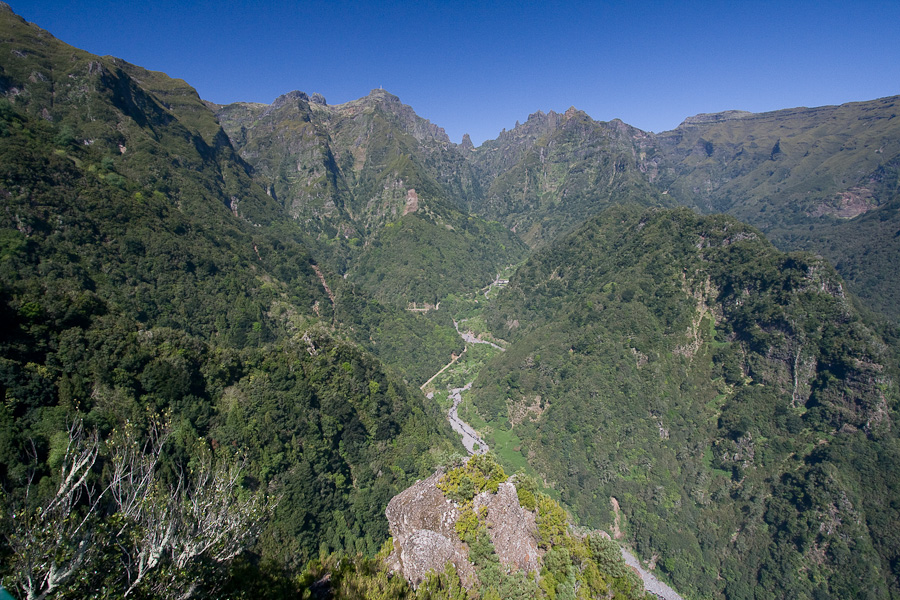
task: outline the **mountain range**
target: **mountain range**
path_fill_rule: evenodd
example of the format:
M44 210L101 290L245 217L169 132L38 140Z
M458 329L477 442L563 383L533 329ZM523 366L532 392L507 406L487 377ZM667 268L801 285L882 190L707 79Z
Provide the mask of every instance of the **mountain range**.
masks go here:
M476 148L466 136L460 145L384 89L340 106L296 90L265 104L205 102L187 82L71 47L0 5L0 12L0 431L3 585L28 597L147 596L354 595L326 584L347 575L342 564L387 585L384 511L393 495L442 466L459 465L463 449L434 400L418 389L449 362L462 364L476 354L458 333L465 326L502 349L473 368L461 411L507 467L559 512L558 500L581 526L613 531L687 597L900 597L898 378L898 285L893 262L900 252L900 125L895 98L757 114L735 111L690 117L673 131L655 134L577 111L538 113ZM161 522L207 492L197 474L207 463L240 469L229 490L268 506L235 550L221 539L189 556L170 534L152 553L146 548ZM605 562L564 525L527 584L537 595L573 597L582 580L599 590L626 577L587 573ZM143 512L124 509L116 484L124 431L150 452ZM423 594L490 596L498 591L486 581L464 593L439 576ZM493 542L459 537L489 565ZM52 521L59 497L71 498L71 517ZM193 515L174 520L171 531L191 530ZM87 465L76 486L65 474L77 464ZM96 448L89 463L73 461L82 447Z
M702 213L726 212L761 229L783 250L802 249L818 252L835 263L853 291L870 307L896 321L897 291L887 258L897 252L898 141L897 97L812 109L800 108L757 114L734 111L689 117L676 130L653 135L619 121L599 122L573 107L564 113L533 113L527 121L474 149L470 143L452 144L445 133L383 90L374 90L367 97L335 107L310 101L304 92L289 93L267 106L241 103L214 108L240 155L250 163L290 212L331 245L366 244L388 215L402 215L421 203L420 216L450 223L454 208L502 224L533 249L566 233L611 203L633 202L645 205L688 206ZM522 255L520 249L503 237L505 252L495 256L494 266ZM366 270L379 271L380 263L362 254ZM343 257L354 257L353 249L332 250Z

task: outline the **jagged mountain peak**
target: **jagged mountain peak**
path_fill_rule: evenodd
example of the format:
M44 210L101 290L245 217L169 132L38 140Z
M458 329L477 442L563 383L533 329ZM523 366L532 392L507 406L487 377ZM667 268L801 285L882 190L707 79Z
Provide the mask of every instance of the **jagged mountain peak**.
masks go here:
M252 165L257 176L295 219L302 222L335 269L387 301L405 306L409 302L436 302L460 276L478 286L488 281L498 268L513 261L524 248L512 233L468 215L466 211L468 200L480 193L469 165L443 129L422 118L396 96L378 88L365 97L342 104L327 106L305 101L303 92L291 92L279 97L273 105L261 106L234 104L218 109L218 116L242 157ZM410 256L425 262L422 273L434 268L434 259L421 246L439 245L442 280L436 287L410 267ZM473 245L490 247L484 255L490 267L483 271L454 258Z
M273 107L278 107L292 101L299 100L309 102L310 98L306 92L295 90L281 95L276 98L272 104Z

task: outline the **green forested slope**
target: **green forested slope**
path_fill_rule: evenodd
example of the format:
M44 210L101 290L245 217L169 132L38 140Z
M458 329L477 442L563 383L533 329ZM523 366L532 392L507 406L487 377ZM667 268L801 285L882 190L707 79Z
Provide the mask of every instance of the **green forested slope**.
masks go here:
M104 260L123 267L112 274L109 289L138 316L203 335L231 336L235 342L268 340L296 310L279 307L281 299L298 306L301 317L311 314L332 322L335 307L341 317L353 313L352 326L343 331L414 380L424 381L459 345L450 328L418 319L406 312L382 306L360 311L339 305L345 299L358 307L360 294L326 269L322 275L335 294L336 308L313 270L315 261L304 246L309 235L286 217L281 206L263 192L232 148L214 115L187 84L113 58L100 58L68 46L6 11L4 49L11 57L2 65L4 86L11 103L6 109L6 167L9 172L6 218L26 237L36 228L50 234L50 246L66 239L68 257L92 262L94 269ZM382 354L380 349L407 338L435 351L418 355L413 362L399 353ZM73 239L64 237L66 216L55 217L58 211L71 211Z
M897 258L900 254L900 188L898 184L899 158L881 167L876 172L878 196L882 205L850 220L826 216L817 219L815 224L807 227L779 228L772 231L773 238L783 247L814 251L829 259L855 294L870 308L886 316L895 323L900 319L900 297L896 265Z
M252 179L210 111L188 85L111 58L97 58L66 45L0 8L0 85L0 316L0 478L4 533L18 531L7 518L25 505L31 515L58 483L67 429L76 421L108 441L124 428L145 434L160 420L170 432L157 470L162 486L194 472L203 455L244 461L240 490L262 490L280 501L262 531L254 553L273 569L299 565L320 552L342 548L374 552L387 534L382 505L413 478L431 471L442 453L457 449L446 423L399 375L422 381L460 345L453 329L383 305L316 265L302 243L303 234ZM57 590L79 598L102 585L121 586L122 559L112 538L119 517L89 527L91 546L104 549L82 573ZM0 542L2 578L16 578L22 565L9 554L20 540L14 532ZM97 490L108 483L111 447L103 444L90 480ZM213 564L206 556L177 573L164 557L159 577L197 576ZM398 367L390 370L352 341L356 338ZM408 339L422 351L411 358L399 344ZM112 516L111 497L105 494L100 514Z
M660 180L679 200L707 211L728 212L754 225L772 227L826 214L850 217L879 206L885 200L876 188L876 170L900 155L900 123L896 118L898 96L875 100L814 108L795 108L756 114L735 112L690 117L676 129L659 135L656 139L670 162L663 167Z
M481 193L471 168L440 128L419 117L395 96L375 89L366 97L336 107L310 101L304 92L292 92L277 99L272 105L234 104L218 108L219 117L243 157L254 166L256 176L310 234L311 246L336 270L383 302L405 308L409 302L433 303L451 293L480 287L491 281L499 270L522 259L526 247L504 227L467 215L466 204Z
M899 316L896 299L900 281L884 256L898 256L900 245L896 236L897 166L900 159L900 121L897 117L898 96L826 107L789 109L757 114L733 112L691 117L674 130L655 137L661 158L658 185L679 202L706 212L726 212L762 229L773 242L784 250L807 249L828 257L847 282L849 288L873 308L895 321Z
M703 213L727 213L760 228L782 250L804 249L823 254L835 264L851 289L870 307L896 321L899 280L882 257L895 256L900 250L893 225L897 195L897 164L900 153L900 122L896 117L897 97L825 107L788 109L758 114L736 111L691 117L674 130L653 135L618 122L600 123L573 109L563 114L539 112L478 148L464 153L478 176L483 195L472 197L471 210L509 226L532 247L573 229L611 203L632 202L663 205L685 205Z
M547 243L575 228L610 204L632 202L648 205L666 204L668 199L652 186L658 161L653 136L616 120L608 123L594 121L583 112L570 108L565 114L535 112L527 121L466 155L480 177L484 195L471 203L472 210L488 218L500 221L533 247Z
M539 116L475 150L453 146L442 132L383 91L335 108L296 92L265 105L215 107L229 137L190 85L115 59L88 55L27 24L0 4L0 507L4 534L54 494L71 424L81 422L103 440L89 482L101 490L111 477L115 436L129 428L144 436L161 420L170 433L158 469L158 499L211 456L244 464L237 493L280 500L230 585L243 590L333 550L372 553L386 536L383 507L390 496L459 449L440 414L414 389L463 347L445 310L421 318L403 310L408 302L434 303L451 294L480 288L527 251L518 236L545 248L525 264L485 317L494 335L513 342L478 378L474 402L500 440L517 440L504 452L520 452L587 524L611 527L616 497L627 538L681 589L700 596L885 597L900 595L898 485L896 330L874 331L844 292L845 281L876 309L896 315L897 131L890 99L827 109L694 120L657 138L618 122L596 123L579 111ZM80 598L104 585L120 586L116 511L105 504L88 538L105 552L61 593ZM726 217L699 218L689 212L607 207L631 200L644 206L680 202L700 210L728 210L766 229L783 246L814 250L836 263L845 280L813 254L780 254L755 230ZM230 576L207 557L182 571L164 564L163 575L219 584ZM19 575L14 532L0 540L0 574L7 583ZM555 564L567 594L570 563L560 554ZM148 598L165 585L161 578L141 589ZM573 235L552 241L605 209Z
M481 373L474 387L474 405L494 430L513 431L494 438L522 440L518 449L587 525L613 527L612 496L621 508L625 534L645 559L657 556L657 564L681 591L700 596L749 597L889 597L898 593L896 532L900 517L894 502L900 484L894 460L898 456L896 354L860 318L830 265L811 255L778 253L758 232L728 217L699 217L688 211L643 210L613 207L566 238L529 258L489 310L487 320L494 334L514 342Z

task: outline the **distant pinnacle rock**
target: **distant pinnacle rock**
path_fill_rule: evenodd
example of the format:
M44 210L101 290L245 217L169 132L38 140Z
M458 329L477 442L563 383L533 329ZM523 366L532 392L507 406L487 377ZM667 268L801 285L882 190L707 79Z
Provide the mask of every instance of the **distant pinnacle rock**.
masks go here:
M277 97L273 103L272 106L276 108L284 105L293 100L300 100L309 101L309 96L304 92L295 90Z
M460 147L465 150L474 150L475 148L469 134L465 133L460 144Z
M321 94L317 92L312 94L311 101L312 103L325 106L327 103L325 97Z

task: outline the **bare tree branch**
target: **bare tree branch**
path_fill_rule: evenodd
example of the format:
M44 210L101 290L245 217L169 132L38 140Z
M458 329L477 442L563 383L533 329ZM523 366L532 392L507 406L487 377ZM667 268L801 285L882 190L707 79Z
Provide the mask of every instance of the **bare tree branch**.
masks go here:
M67 442L58 472L58 487L42 506L32 499L34 473L29 480L24 503L12 511L10 531L5 535L14 554L17 585L28 600L42 600L67 585L80 570L99 567L95 531L104 518L112 528L106 541L119 550L121 594L127 597L140 588L165 596L190 597L197 589L196 561L202 556L219 565L232 560L253 540L278 501L259 490L254 493L240 488L246 460L216 460L210 452L199 461L199 467L187 478L182 471L174 486L165 486L157 475L161 453L171 431L165 423L154 421L142 437L130 422L114 433L108 443L109 453L108 483L99 493L91 484L90 476L102 448L97 432L86 432L81 421L76 421L67 430ZM111 499L104 508L100 502L105 496Z
M98 457L100 445L96 432L86 433L79 419L69 426L67 446L62 457L57 490L44 506L32 506L33 472L30 476L23 505L13 510L11 530L5 535L13 552L14 569L17 574L15 582L29 600L42 600L69 581L75 573L89 561L94 552L91 542L91 523L96 518L103 492L96 495L87 480ZM84 495L87 502L81 502Z

